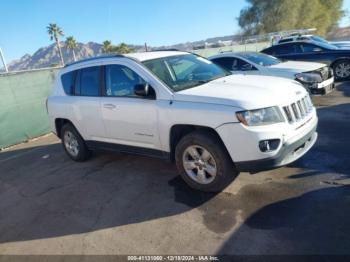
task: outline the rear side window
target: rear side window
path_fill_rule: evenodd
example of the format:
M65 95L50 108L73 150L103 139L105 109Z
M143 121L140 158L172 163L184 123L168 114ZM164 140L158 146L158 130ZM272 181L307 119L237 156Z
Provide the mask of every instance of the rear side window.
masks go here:
M75 71L71 71L71 72L66 73L61 76L61 80L64 91L67 95L71 95L72 94L73 84L74 79Z
M290 42L293 40L289 38L287 39L285 39L279 40L278 44L279 43L283 43Z
M99 96L100 74L100 67L98 66L93 66L95 67L90 67L79 70L75 88L75 95L88 96Z
M286 54L290 54L295 52L295 49L294 44L286 44L282 45L275 47L275 54L280 55Z

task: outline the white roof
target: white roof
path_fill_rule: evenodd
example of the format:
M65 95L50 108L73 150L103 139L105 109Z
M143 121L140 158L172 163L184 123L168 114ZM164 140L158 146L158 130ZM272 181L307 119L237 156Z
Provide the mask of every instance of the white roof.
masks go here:
M143 61L155 59L165 57L180 55L188 54L187 52L175 51L156 51L152 52L148 52L132 53L124 54L124 56L136 59L142 62Z

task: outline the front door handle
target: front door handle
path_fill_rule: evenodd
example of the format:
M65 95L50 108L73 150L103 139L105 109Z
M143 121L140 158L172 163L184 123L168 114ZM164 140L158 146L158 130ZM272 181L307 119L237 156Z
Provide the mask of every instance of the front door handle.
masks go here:
M109 109L115 109L116 107L116 105L112 104L104 104L104 106L103 104L104 108Z

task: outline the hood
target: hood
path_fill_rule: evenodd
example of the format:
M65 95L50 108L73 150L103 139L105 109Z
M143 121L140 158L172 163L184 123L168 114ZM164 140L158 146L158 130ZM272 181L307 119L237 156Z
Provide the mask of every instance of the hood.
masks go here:
M295 81L284 78L266 76L248 75L232 75L218 79L202 85L175 93L174 96L174 100L178 101L197 102L219 104L237 107L241 109L255 109L279 105L288 104L306 95L306 90L301 84Z
M339 47L350 47L350 41L333 41L328 43L335 45Z
M266 67L274 70L278 70L289 71L295 73L299 73L313 71L321 68L327 65L320 63L309 62L293 61L286 61L288 62L283 62L279 64Z

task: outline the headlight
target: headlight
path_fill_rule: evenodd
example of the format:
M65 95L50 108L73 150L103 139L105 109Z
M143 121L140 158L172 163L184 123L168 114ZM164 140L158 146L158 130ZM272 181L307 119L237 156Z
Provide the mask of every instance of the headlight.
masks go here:
M301 82L308 83L321 83L322 81L322 79L320 75L313 73L297 73L299 74L295 74L296 81L297 80Z
M237 112L236 115L239 121L243 124L249 126L254 126L267 125L282 122L284 122L284 119L278 107L268 107L270 108L265 108L261 109L244 111Z

